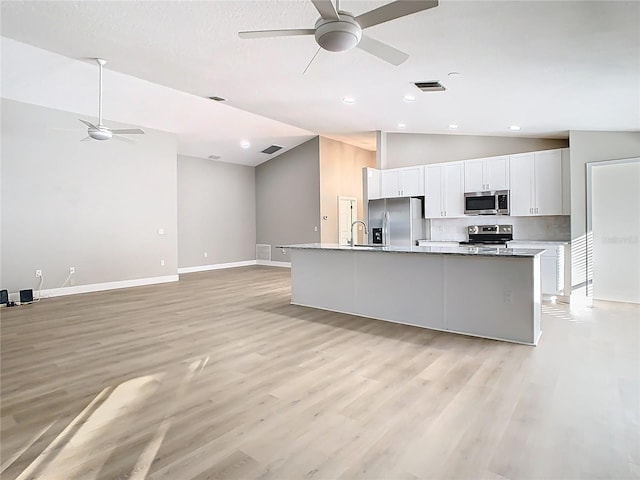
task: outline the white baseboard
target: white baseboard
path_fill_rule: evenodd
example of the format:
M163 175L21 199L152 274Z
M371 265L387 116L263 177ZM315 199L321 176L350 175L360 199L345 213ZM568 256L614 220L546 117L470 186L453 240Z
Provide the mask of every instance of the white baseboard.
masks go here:
M245 261L226 263L206 265L200 266L188 267L184 267L178 268L178 274L190 273L206 271L221 269L232 268L247 266L256 265L256 260L248 260L250 261Z
M53 297L101 291L148 285L179 281L178 275L170 275L168 276L143 278L139 279L100 283L65 287L61 288L45 289L40 292L40 298ZM34 300L39 292L34 289Z
M289 262L272 261L260 260L256 260L256 265L267 266L271 266L287 268L291 268L291 263Z

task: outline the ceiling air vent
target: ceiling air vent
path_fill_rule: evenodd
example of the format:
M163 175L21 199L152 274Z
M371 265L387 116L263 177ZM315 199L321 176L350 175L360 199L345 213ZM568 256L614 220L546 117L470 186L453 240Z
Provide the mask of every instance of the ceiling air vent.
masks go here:
M261 151L261 153L269 154L269 155L274 153L282 149L284 147L276 145L272 145Z
M221 97L215 96L211 96L206 98L219 102L223 102L227 100Z
M220 155L212 154L213 155L209 155L208 158L213 160L217 160L221 158L221 156Z
M427 82L415 82L416 87L425 92L432 91L443 91L447 89L441 84L437 81L429 81Z

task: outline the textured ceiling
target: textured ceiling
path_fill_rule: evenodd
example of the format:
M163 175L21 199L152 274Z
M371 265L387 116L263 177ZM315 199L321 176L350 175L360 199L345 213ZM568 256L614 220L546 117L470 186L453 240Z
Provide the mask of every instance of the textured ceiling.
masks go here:
M301 129L293 135L322 134L368 148L374 148L374 130L399 131L398 123L406 124L406 132L449 133L448 124L458 124L458 134L487 135L511 135L509 125L521 125L519 136L566 137L569 130L640 130L640 2L552 1L441 1L440 6L365 30L368 35L409 53L409 60L396 68L358 49L342 53L320 52L306 74L302 73L317 49L313 36L239 40L237 31L284 28L311 28L319 15L309 0L133 2L2 2L2 35L79 60L96 57L107 58L109 69L201 97L216 95L227 99L226 105ZM388 2L342 0L340 7L357 15ZM448 89L444 92L421 93L411 82L439 79ZM355 98L355 105L345 105L341 100L346 94ZM402 100L405 93L417 96L415 103ZM193 142L203 132L192 132Z

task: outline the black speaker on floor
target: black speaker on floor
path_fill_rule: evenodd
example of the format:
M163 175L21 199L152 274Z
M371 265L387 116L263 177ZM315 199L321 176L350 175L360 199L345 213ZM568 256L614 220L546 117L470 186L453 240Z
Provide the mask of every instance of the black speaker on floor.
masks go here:
M0 304L7 304L9 300L8 299L8 291L6 290L0 290Z
M20 290L20 303L28 303L33 302L33 292L32 288L27 290Z

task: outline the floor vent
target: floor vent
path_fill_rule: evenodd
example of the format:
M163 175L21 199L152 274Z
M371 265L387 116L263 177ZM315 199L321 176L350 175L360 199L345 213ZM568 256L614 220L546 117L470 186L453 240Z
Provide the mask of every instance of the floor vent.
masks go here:
M277 145L272 145L261 151L261 153L270 154L272 154L282 149L284 147Z
M424 92L433 91L443 91L447 89L439 82L437 81L429 81L427 82L415 82L416 87L417 87Z
M271 245L269 244L256 244L256 260L271 261Z

